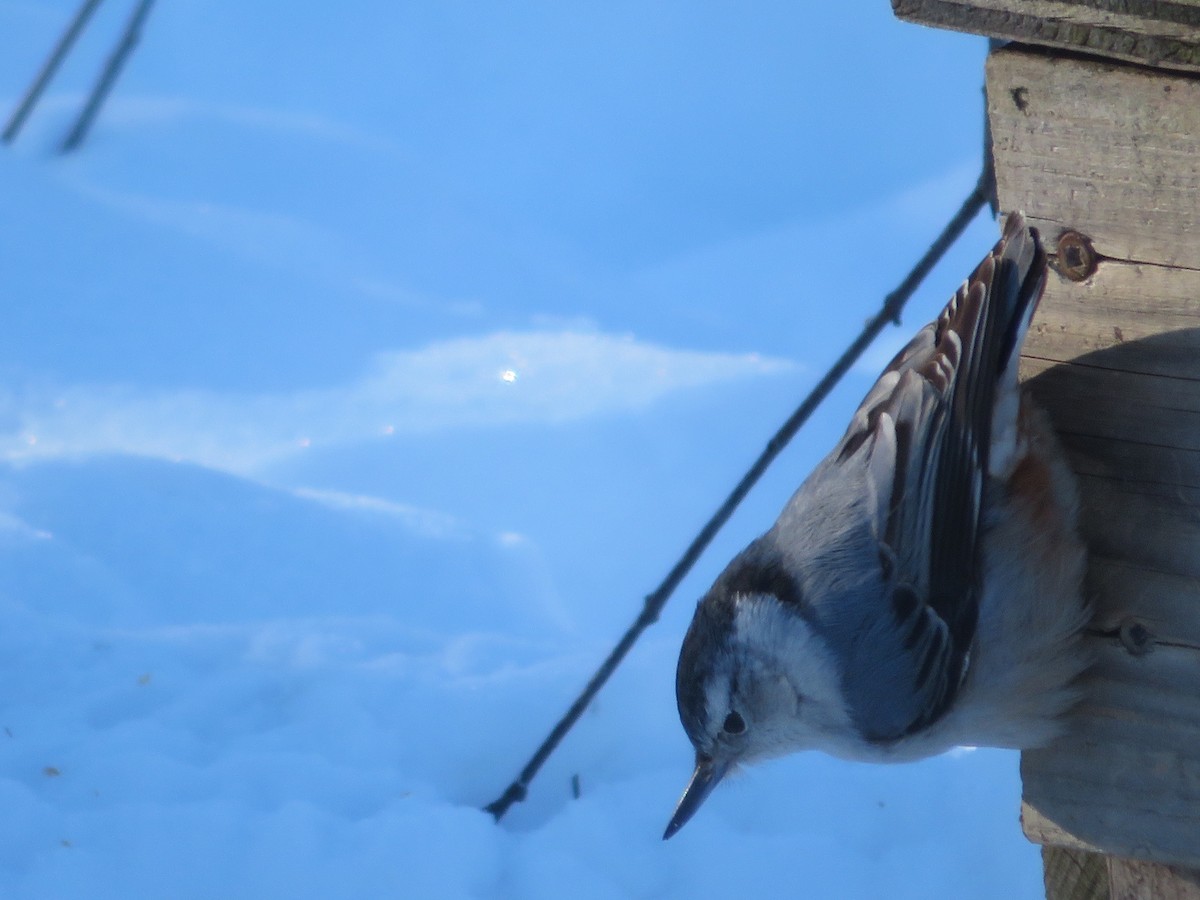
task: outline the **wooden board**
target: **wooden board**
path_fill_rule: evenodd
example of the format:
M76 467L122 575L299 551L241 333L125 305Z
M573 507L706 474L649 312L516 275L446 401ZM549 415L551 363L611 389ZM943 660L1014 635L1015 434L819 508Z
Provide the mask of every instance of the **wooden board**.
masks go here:
M988 103L1001 208L1022 209L1052 242L1068 226L1088 235L1102 257L1178 267L1200 268L1200 224L1195 213L1200 193L1200 79L1112 63L1058 57L1010 48L991 54L987 67Z
M1107 330L1146 327L1145 304L1154 302L1155 292L1144 294L1141 304L1124 290L1134 266L1108 261L1086 285L1053 276L1028 345L1024 365L1035 395L1053 416L1080 478L1083 531L1091 552L1087 587L1099 606L1092 643L1099 662L1086 681L1087 698L1073 718L1069 737L1048 750L1027 752L1022 758L1025 832L1035 841L1194 867L1200 866L1200 376L1200 308L1193 326L1104 345L1100 315ZM1161 269L1156 278L1194 286L1200 299L1200 271ZM1093 316L1079 308L1084 296L1106 298ZM1168 361L1176 356L1180 362L1173 374ZM1164 328L1182 324L1167 317ZM1079 355L1071 358L1073 334Z
M1200 873L1156 864L1111 858L1108 862L1110 891L1109 900L1142 900L1147 897L1156 900L1200 900Z
M1110 900L1110 882L1107 858L1101 854L1043 845L1042 854L1045 894L1046 900Z
M1026 210L1051 252L1065 228L1085 233L1103 256L1091 278L1077 283L1053 273L1024 349L1022 373L1055 422L1081 481L1082 529L1090 550L1088 589L1099 607L1090 641L1098 662L1085 681L1086 698L1071 720L1069 735L1051 747L1022 754L1023 824L1028 837L1040 843L1177 866L1200 868L1200 142L1200 81L1084 59L1049 58L1040 52L1009 48L993 54L988 66L988 94L1001 208Z
M1153 66L1200 72L1200 0L1013 0L891 0L896 17L922 24L1113 58Z

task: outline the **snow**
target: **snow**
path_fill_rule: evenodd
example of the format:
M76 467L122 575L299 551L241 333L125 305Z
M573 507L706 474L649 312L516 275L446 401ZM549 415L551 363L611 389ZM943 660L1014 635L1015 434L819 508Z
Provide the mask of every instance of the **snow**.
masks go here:
M660 837L691 764L673 704L673 664L692 604L730 555L763 528L834 437L901 332L885 334L745 504L517 806L497 825L486 812L743 469L942 224L975 180L983 42L901 25L877 2L846 10L618 2L590 8L536 2L491 8L451 4L247 4L180 1L156 5L141 43L83 151L64 159L55 150L129 10L104 7L17 142L0 156L6 299L0 334L0 890L3 898L422 897L1040 897L1040 857L1019 833L1017 755L966 749L915 765L870 768L807 754L757 767L723 785L679 836ZM61 30L74 3L0 1L0 108L8 111ZM995 234L981 219L913 303L904 333L930 317Z

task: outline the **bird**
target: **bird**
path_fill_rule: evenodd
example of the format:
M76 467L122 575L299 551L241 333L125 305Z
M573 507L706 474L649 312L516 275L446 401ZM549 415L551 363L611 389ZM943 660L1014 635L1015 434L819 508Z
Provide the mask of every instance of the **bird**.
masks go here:
M695 752L695 768L663 837L677 833L730 771L759 760L811 749L856 761L899 762L925 758L962 745L1025 749L1046 745L1064 730L1064 717L1080 699L1079 677L1091 662L1082 636L1092 611L1082 586L1087 552L1078 530L1079 498L1073 474L1049 419L1018 381L1019 353L1047 280L1047 254L1021 212L1007 214L1001 238L939 314L896 355L866 395L842 438L789 499L775 523L730 562L698 604L683 640L676 672L676 700L681 721Z

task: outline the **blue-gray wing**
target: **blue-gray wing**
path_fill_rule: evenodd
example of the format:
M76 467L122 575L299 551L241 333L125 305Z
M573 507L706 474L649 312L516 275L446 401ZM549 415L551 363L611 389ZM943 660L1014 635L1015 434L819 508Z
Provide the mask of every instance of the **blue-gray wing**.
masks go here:
M993 430L1015 434L1017 357L1045 279L1045 256L1020 214L1011 214L1000 242L956 293L936 321L922 329L889 365L860 407L835 454L837 464L865 469L870 492L878 499L874 524L887 608L860 631L854 642L855 672L874 672L874 679L848 678L845 687L852 718L869 741L891 741L922 729L940 717L951 704L966 673L979 614L981 513ZM993 422L1000 412L1014 422Z

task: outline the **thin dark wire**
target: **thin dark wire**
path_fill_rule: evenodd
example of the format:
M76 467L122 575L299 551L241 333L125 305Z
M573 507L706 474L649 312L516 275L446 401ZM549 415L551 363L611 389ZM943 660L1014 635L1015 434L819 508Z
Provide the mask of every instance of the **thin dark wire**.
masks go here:
M14 141L47 85L56 72L77 38L102 0L84 0L43 66L34 79L20 103L10 118L0 138L6 144Z
M130 55L138 43L142 29L153 5L153 0L141 0L129 19L118 43L107 60L84 107L60 148L60 152L64 154L74 151L81 145Z
M768 467L789 442L837 383L889 322L899 324L899 316L905 304L922 281L988 201L991 175L986 165L974 188L934 242L897 288L885 297L882 307L796 410L772 437L763 451L726 499L705 525L657 589L645 598L643 610L598 669L584 689L551 731L518 776L499 798L484 808L499 821L512 805L524 799L531 781L647 627L657 620L667 600L717 533Z

